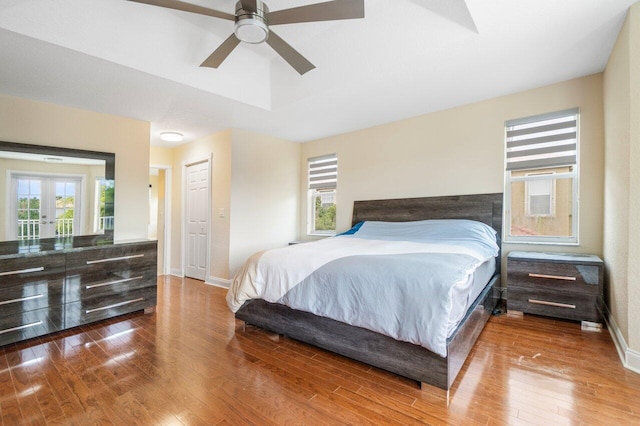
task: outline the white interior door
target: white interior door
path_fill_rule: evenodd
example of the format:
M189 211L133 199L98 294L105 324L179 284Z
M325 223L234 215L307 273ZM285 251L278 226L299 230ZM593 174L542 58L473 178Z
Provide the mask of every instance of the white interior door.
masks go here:
M186 167L186 210L185 214L186 218L186 261L185 276L194 278L205 281L208 252L207 247L209 227L209 166L209 162L205 161L197 164L190 165Z

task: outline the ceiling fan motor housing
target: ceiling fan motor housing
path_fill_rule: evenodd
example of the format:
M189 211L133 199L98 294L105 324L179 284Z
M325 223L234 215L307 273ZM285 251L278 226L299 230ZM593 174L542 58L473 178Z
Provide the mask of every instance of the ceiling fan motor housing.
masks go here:
M266 15L269 11L268 7L261 0L256 0L256 11L244 10L240 1L236 2L236 15L234 33L237 38L241 41L252 44L258 44L266 41L269 35L268 25Z

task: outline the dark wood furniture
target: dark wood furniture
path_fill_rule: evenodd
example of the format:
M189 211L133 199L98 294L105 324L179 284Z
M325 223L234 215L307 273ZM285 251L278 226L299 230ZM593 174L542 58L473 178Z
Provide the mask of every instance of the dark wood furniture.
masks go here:
M523 312L573 320L583 321L583 325L591 326L587 323L602 323L603 285L603 262L599 257L592 255L547 253L514 251L507 256L507 288L508 296L507 305L509 311Z
M157 243L153 241L143 241L115 244L102 238L76 237L63 240L49 239L27 242L10 242L0 243L0 346L127 313L155 307L157 294Z
M269 303L261 300L250 300L236 314L236 318L249 324L264 328L400 375L424 383L448 390L451 386L496 304L500 282L499 261L495 274L447 342L447 357L442 357L424 348L367 330L304 312L297 311L282 305ZM502 223L502 193L369 201L355 201L353 212L353 224L368 220L405 221L432 219L472 219L491 225L498 233L497 241L500 246Z

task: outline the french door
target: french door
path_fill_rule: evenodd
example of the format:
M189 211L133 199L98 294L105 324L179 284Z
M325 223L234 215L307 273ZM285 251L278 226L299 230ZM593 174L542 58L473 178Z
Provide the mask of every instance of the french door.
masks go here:
M63 237L74 235L74 230L78 233L80 226L80 191L82 181L80 177L68 176L44 176L13 173L11 179L11 194L12 204L10 214L10 221L11 225L7 231L11 239L26 240L40 238Z

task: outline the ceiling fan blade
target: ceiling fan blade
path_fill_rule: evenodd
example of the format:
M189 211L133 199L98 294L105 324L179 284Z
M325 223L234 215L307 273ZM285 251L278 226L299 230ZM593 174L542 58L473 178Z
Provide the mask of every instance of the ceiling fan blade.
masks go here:
M214 17L234 21L236 16L223 12L176 0L127 0L129 1L167 8L177 10Z
M270 31L269 36L266 42L287 62L301 75L302 75L316 67L311 63L292 47L272 31Z
M235 34L231 34L205 61L199 66L203 67L218 68L219 66L229 55L240 42L239 38L236 38Z
M240 1L243 10L252 12L256 12L257 8L256 0L242 0Z
M268 13L267 18L269 25L275 25L306 22L311 22L333 20L349 19L364 18L364 0L337 0L331 1L282 10Z

